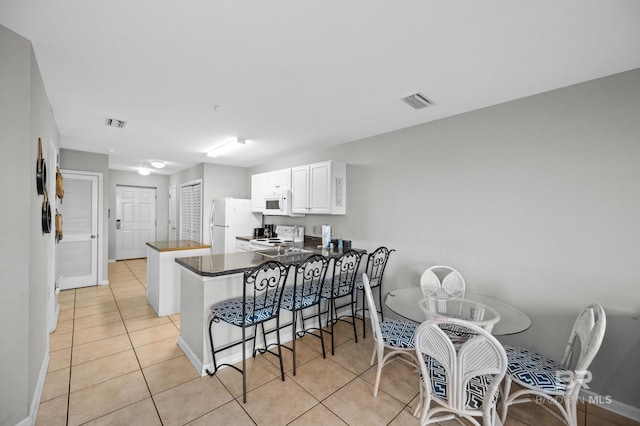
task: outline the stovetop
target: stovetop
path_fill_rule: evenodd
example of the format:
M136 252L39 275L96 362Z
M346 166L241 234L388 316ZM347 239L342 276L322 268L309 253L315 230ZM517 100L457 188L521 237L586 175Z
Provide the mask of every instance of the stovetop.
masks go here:
M304 240L304 227L294 226L279 225L276 227L277 237L267 238L258 238L250 240L250 243L255 246L276 247L282 245L286 245L291 246L293 243L302 244Z
M271 247L273 247L284 244L288 244L292 242L292 239L280 238L275 237L277 238L259 238L250 240L250 244L261 245Z

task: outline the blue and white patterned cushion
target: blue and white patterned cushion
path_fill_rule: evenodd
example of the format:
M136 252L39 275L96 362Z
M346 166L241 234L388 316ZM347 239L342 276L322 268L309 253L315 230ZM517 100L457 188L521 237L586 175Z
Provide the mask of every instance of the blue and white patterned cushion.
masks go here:
M293 286L285 286L281 303L282 308L290 311L303 309L316 304L318 300L317 296L317 292L315 288L316 284L306 284L307 287L311 286L311 288L305 288L304 293L308 293L303 296L303 292L301 288L297 288L294 297L294 290Z
M241 297L226 300L212 306L211 310L215 317L228 323L238 326L243 326L242 311L242 297ZM277 312L273 307L269 306L265 308L264 295L257 298L255 305L257 309L253 312L254 306L253 297L247 297L245 302L246 308L246 315L243 323L248 326L253 324L262 322L274 317ZM274 297L274 293L270 293L270 297ZM277 293L274 298L278 298Z
M398 348L414 348L414 337L415 329L419 324L413 321L401 320L387 320L380 322L380 329L381 327L383 341L386 345Z
M467 384L465 406L470 409L481 409L484 396L492 380L492 375L473 376ZM443 400L447 400L447 378L444 367L438 361L431 357L425 355L426 364L430 371L430 378L433 395ZM499 394L497 390L493 398L494 403L497 399Z
M544 391L548 393L561 394L565 392L570 382L571 373L559 363L553 360L528 349L511 345L504 345L508 360L507 374L516 381L526 386Z
M364 286L361 273L356 277L354 287L358 290L364 290ZM378 286L379 278L370 278L370 287L374 287Z

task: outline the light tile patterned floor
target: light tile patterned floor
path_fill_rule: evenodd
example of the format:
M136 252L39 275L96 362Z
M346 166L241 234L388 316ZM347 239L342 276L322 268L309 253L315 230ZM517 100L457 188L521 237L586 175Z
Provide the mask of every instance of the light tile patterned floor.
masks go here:
M36 423L40 425L207 425L418 425L411 413L417 401L418 383L414 370L401 363L388 365L383 372L378 398L372 396L376 368L370 366L373 341L369 329L366 338L354 342L352 329L345 325L338 326L336 355L322 359L319 339L309 336L299 340L297 376L292 375L292 359L289 351L285 351L286 381L280 381L277 359L266 354L249 360L247 404L242 403L241 375L232 369L221 370L215 377L199 377L176 343L180 325L180 314L158 318L146 299L146 259L114 262L109 265L109 285L64 291L60 295L61 312L57 329L50 337L51 359ZM554 425L559 423L534 405L514 406L506 425ZM614 425L622 421L596 409L593 414L581 415L581 424Z

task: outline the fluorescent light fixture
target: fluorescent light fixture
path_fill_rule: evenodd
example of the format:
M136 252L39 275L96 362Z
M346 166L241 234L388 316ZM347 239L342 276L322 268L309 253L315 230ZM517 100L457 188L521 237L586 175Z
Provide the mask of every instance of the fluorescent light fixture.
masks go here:
M140 169L138 169L138 173L141 175L146 176L150 174L150 170L149 169L143 162Z
M155 168L160 169L165 167L166 163L162 161L151 161L151 165Z
M243 139L239 138L235 138L213 149L207 153L207 156L212 157L217 157L228 153L238 148L247 142Z

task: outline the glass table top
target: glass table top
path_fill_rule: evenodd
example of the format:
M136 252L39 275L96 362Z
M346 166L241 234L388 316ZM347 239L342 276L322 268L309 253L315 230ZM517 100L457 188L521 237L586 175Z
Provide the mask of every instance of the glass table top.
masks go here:
M500 314L500 319L493 327L492 334L497 335L508 335L522 332L528 329L531 324L529 317L523 312L514 306L493 298L473 293L466 292L463 298L482 303L496 310ZM411 287L393 290L387 293L384 300L385 304L390 310L399 315L408 319L421 323L426 320L425 314L419 304L420 300L424 298L422 291L420 287Z

